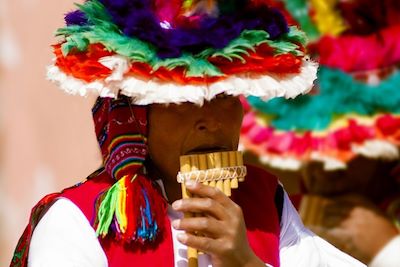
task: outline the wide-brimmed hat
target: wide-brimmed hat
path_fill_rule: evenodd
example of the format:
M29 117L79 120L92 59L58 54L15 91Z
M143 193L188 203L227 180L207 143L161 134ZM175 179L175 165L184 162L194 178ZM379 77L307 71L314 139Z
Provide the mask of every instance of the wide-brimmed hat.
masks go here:
M400 74L397 67L400 62L400 6L393 1L353 1L349 2L325 1L287 1L285 6L313 40L309 47L320 64L316 86L311 93L292 100L274 99L268 102L256 97L249 97L246 103L248 112L245 116L241 136L244 148L258 155L262 162L282 169L299 170L304 163L311 161L323 161L326 170L333 169L346 168L348 162L360 155L370 158L393 160L399 158L400 132ZM371 6L366 6L364 2L371 2Z
M92 92L103 97L116 97L119 93L133 98L133 104L144 105L155 103L172 103L191 102L200 104L222 93L233 95L256 96L266 100L276 97L292 98L310 90L316 77L317 65L305 57L304 47L306 40L306 35L295 26L288 25L284 16L278 9L269 7L264 1L186 1L182 0L164 1L137 0L123 1L101 0L89 0L78 6L78 10L68 13L65 18L67 26L56 31L61 40L54 46L55 59L53 65L48 68L48 78L69 93L84 95Z

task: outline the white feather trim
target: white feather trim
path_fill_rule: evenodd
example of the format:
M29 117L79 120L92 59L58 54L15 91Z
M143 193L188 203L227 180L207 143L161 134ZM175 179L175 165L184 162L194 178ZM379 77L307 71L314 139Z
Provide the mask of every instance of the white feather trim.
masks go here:
M338 170L345 169L347 168L347 164L344 162L336 158L331 157L324 155L322 155L317 152L313 152L312 154L311 152L311 159L313 160L322 162L325 171L333 171Z
M303 163L299 160L295 158L285 157L273 156L269 157L269 156L264 155L259 158L261 163L265 164L277 169L293 171L298 171L301 167Z
M202 105L204 101L210 100L222 92L233 96L242 95L247 96L251 95L259 97L266 100L276 97L292 98L300 94L307 93L312 87L317 75L318 64L308 60L304 60L299 74L284 75L238 75L207 85L183 85L175 83L157 81L155 80L143 80L139 78L126 75L130 68L130 64L126 58L119 56L110 56L99 59L99 62L108 68L112 70L112 74L104 80L95 81L90 83L77 79L64 73L55 65L50 66L47 73L48 79L56 83L66 92L72 94L78 94L83 96L89 93L95 93L103 97L115 97L120 89L122 94L133 97L134 104L143 105L154 103L175 103L190 102Z
M103 97L113 97L116 95L111 92L110 88L106 87L102 82L97 81L89 83L82 81L71 76L67 76L64 72L62 72L57 66L53 65L47 68L47 77L50 81L54 82L59 85L61 89L70 94L74 95L78 94L82 96L86 96L89 92L93 92L98 94Z
M357 154L362 155L369 158L378 158L386 160L395 160L399 158L399 151L396 145L393 144L389 142L382 140L370 140L365 142L361 145L353 145L352 147L352 151Z
M279 156L273 155L263 155L259 157L260 162L264 164L272 167L277 169L291 171L299 171L303 166L304 162L301 160L296 158ZM322 163L325 171L333 171L347 168L346 167L346 163L339 160L338 159L315 153L312 153L311 159Z
M113 55L115 56L110 56L104 57L99 59L99 63L100 63L106 67L113 71L111 75L105 79L106 82L117 81L122 81L123 79L124 74L129 71L131 65L129 61L124 57L117 55Z

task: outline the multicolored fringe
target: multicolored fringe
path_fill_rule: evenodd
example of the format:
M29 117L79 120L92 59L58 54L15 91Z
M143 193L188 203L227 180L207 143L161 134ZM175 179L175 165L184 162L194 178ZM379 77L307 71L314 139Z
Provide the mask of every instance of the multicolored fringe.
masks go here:
M150 242L154 241L164 226L160 223L166 211L166 202L161 195L145 177L136 174L134 175L127 175L120 179L108 190L99 198L97 205L98 214L95 226L97 235L103 238L107 236L112 229L118 239L128 242L137 241L141 243Z

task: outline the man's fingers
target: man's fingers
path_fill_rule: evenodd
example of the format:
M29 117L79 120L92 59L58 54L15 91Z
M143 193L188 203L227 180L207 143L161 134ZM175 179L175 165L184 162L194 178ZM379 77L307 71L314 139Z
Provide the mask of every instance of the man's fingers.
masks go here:
M218 250L218 246L214 245L218 242L213 239L208 237L201 236L197 236L189 233L181 233L183 234L178 234L177 237L178 241L188 246L204 252L211 255L211 254L215 254Z
M185 212L190 212L204 214L209 215L217 219L222 220L226 219L228 216L224 207L218 202L210 198L204 198L196 197L194 198L183 199L173 202L172 206L176 211Z
M213 238L217 238L222 235L223 235L225 231L220 222L213 218L201 217L193 217L191 218L186 218L178 220L173 221L172 224L173 227L178 230L182 230L188 233L194 233L207 236Z
M186 187L188 191L195 195L199 197L208 198L210 198L218 202L223 206L227 207L232 201L221 191L215 187L212 187L191 181L187 181L186 183Z

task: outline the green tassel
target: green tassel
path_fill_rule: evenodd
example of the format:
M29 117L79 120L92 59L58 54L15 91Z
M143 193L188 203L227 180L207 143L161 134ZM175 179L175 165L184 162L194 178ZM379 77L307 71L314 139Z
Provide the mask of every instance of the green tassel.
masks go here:
M121 179L117 182L106 192L98 210L98 222L96 232L97 236L103 237L107 235L111 224L114 217L115 212L117 208L119 191L124 185L124 179Z

